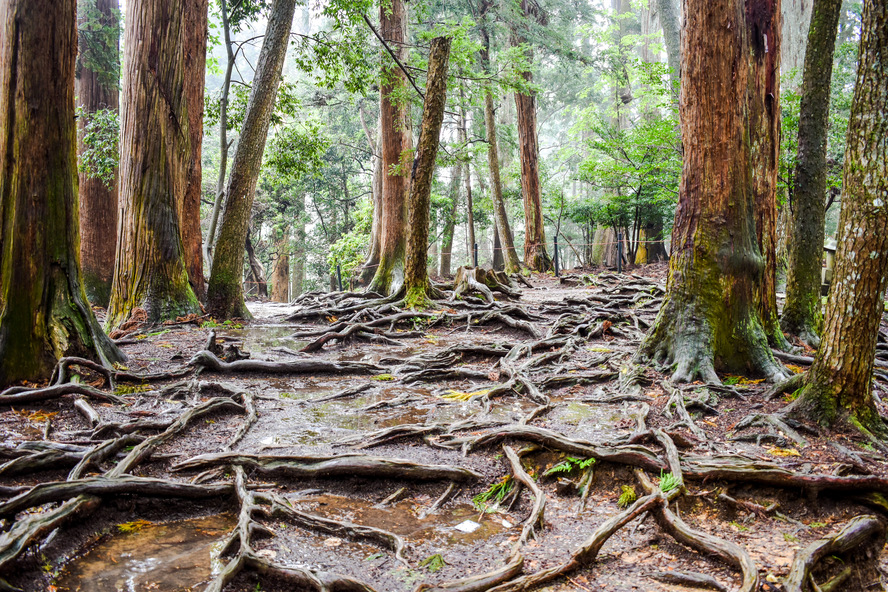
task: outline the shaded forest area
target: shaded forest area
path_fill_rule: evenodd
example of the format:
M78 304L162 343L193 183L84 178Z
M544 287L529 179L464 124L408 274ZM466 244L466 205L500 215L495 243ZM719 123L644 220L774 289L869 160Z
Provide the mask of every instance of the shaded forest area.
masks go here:
M728 0L587 1L221 0L0 0L0 356L0 590L347 590L378 591L659 590L822 591L885 589L888 476L888 323L884 323L888 272L888 6L883 2Z

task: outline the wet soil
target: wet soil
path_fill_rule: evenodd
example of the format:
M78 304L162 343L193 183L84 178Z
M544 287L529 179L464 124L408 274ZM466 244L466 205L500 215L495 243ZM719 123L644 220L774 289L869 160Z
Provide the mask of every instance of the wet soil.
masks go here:
M278 564L354 576L378 591L411 591L421 584L433 585L491 571L506 564L534 502L526 489L500 506L478 504L473 498L512 473L499 444L464 452L438 446L434 439L409 438L359 452L420 463L456 465L481 473L479 481L458 484L446 502L432 506L451 484L441 481L401 482L350 476L331 478L290 478L247 471L252 487L282 495L296 509L319 516L389 530L405 539L407 566L377 544L316 532L275 518L261 521L273 534L253 541L259 555ZM268 303L248 303L257 318L249 324L214 327L222 345L233 344L256 360L283 361L307 358L369 362L385 367L393 380L375 380L368 376L239 374L201 376L253 394L259 418L234 449L243 452L282 455L324 455L348 453L373 431L406 424L445 425L472 418L503 424L519 423L537 404L516 393L492 399L487 413L480 402L444 397L454 392L469 393L496 385L495 378L406 384L401 380L398 361L463 343L482 344L530 342L529 335L505 326L442 325L393 347L361 342L327 345L321 353L308 355L298 352L309 340L292 334L324 325L283 320L299 307ZM104 503L112 507L56 531L48 542L34 546L19 559L19 572L5 574L10 583L29 591L202 590L226 562L220 546L236 520L237 500L151 502L147 511L139 495L125 494ZM736 483L692 482L677 508L688 525L742 545L759 565L763 590L778 590L797 552L859 514L876 512L854 497ZM707 436L682 453L733 454L775 462L803 473L888 475L888 461L856 434L805 434L805 447L765 428L734 429L748 414L778 412L786 400L763 401L759 395L768 386L748 377L726 377L740 395L712 391L706 413L691 409L695 425ZM563 562L602 522L620 512L619 498L628 488L640 491L629 467L603 462L593 464L588 499L581 500L577 486L583 471L545 472L567 459L565 454L540 448L523 456L523 463L547 496L545 526L523 547L525 573ZM708 573L733 589L739 582L738 572L717 559L680 546L647 516L620 530L606 543L596 562L539 590L675 591L691 589L651 579L656 571L682 571ZM668 396L655 369L647 369L637 398L600 402L619 392L617 381L544 389L554 405L528 423L579 439L606 443L632 434L640 405L649 405L648 427L671 428L676 420L666 409ZM538 385L551 377L592 370L625 372L645 326L657 312L641 297L632 312L643 324L614 320L614 331L583 343L566 361L542 366L531 375ZM50 441L89 443L89 428L68 397L0 411L0 450L7 452L24 441L42 441L48 419ZM189 480L196 475L170 472L172 464L221 449L242 424L243 415L222 410L196 420L134 471L136 475ZM204 346L210 328L186 324L138 331L124 345L130 371L155 372L179 368ZM560 317L548 309L572 297L605 296L634 277L607 275L569 287L548 276L534 276L518 304L546 320L536 323L542 333ZM209 394L169 400L161 392L172 380L125 393L129 406L94 403L103 421L174 418ZM287 585L245 570L225 590L291 590ZM0 475L0 486L13 486L65 479L67 469L20 475ZM877 568L860 575L854 589L881 590L888 558L883 550ZM719 501L719 493L772 509L763 516ZM356 396L325 402L312 401L365 382L372 386ZM468 357L459 367L494 373L495 359ZM666 268L653 266L634 273L663 282ZM837 443L854 452L853 464L832 444ZM231 472L221 470L216 479L231 481ZM422 565L434 554L444 561Z

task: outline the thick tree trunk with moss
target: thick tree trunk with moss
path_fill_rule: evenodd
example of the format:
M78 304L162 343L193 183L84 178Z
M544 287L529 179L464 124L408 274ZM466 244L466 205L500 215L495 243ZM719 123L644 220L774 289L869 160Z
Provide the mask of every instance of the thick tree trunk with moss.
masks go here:
M199 300L205 300L205 282L203 270L202 238L201 227L202 165L201 161L202 151L204 107L205 75L208 34L208 0L186 0L185 92L188 114L191 153L188 164L186 189L182 196L179 208L179 220L186 267L192 289Z
M752 171L752 186L755 202L755 219L759 250L765 260L761 278L756 287L762 325L770 345L785 350L790 347L780 328L776 297L777 247L777 214L776 203L780 132L780 95L779 80L781 43L780 0L746 0L746 23L749 48L749 80L748 113L750 141L750 160Z
M404 270L407 246L407 223L412 141L409 103L399 98L406 90L406 76L387 56L383 56L382 81L380 89L380 124L383 179L382 185L380 254L378 265L368 289L381 294L390 295L400 292L404 285ZM392 0L392 3L380 3L380 34L404 64L408 56L407 37L408 13L404 0Z
M118 183L117 176L108 184L82 172L79 176L80 236L80 253L82 278L87 297L92 304L107 307L109 302L114 269L117 229L118 203ZM101 110L118 112L119 104L118 82L119 74L118 70L102 71L100 64L119 64L119 35L109 35L113 43L81 43L76 70L77 75L75 95L84 115L77 119L81 135L92 114ZM99 27L119 28L118 0L96 0L94 9L99 15L79 13L80 25L92 31L96 25L86 23L98 16ZM78 142L78 150L82 153L83 143ZM106 35L96 35L104 40ZM102 55L92 55L98 51Z
M200 311L197 299L188 281L178 217L179 202L186 188L191 151L185 76L185 0L165 1L127 2L121 141L123 149L120 171L120 232L107 326L113 328L126 321L137 307L146 310L148 322L160 322Z
M242 276L244 253L253 202L272 113L278 89L297 0L274 0L270 10L266 32L256 69L243 123L227 186L225 208L214 252L207 297L207 308L215 316L221 318L252 318L244 303Z
M0 126L0 312L0 388L20 380L48 379L58 359L64 356L82 356L109 364L124 357L102 331L87 301L81 282L78 255L78 221L76 151L76 128L74 114L74 70L77 40L75 0L3 0L0 4Z
M673 380L719 382L715 368L773 379L783 378L784 372L772 356L760 318L756 291L765 263L758 246L755 221L755 199L751 179L749 133L746 126L749 65L743 0L686 0L686 23L682 54L681 125L685 151L679 201L675 216L667 293L655 324L644 340L637 358L664 362L674 368Z
M872 374L879 327L884 311L884 296L888 282L888 119L884 116L888 108L888 4L880 0L864 0L857 80L848 131L844 164L842 208L839 225L837 263L828 299L821 344L799 399L792 405L793 413L829 425L845 420L884 436L886 429L876 410L872 396Z
M842 4L841 0L815 0L809 31L802 86L799 122L798 149L794 179L792 213L792 239L789 244L789 266L787 272L786 300L781 321L783 330L797 336L807 344L817 348L820 341L819 333L822 325L821 300L821 272L825 231L825 207L827 170L826 155L832 68L839 16Z
M438 271L439 275L443 276L447 276L451 274L451 266L452 252L460 190L460 185L462 177L462 165L456 165L453 170L450 189L451 205L449 209L446 213L442 235L441 246L440 267Z
M431 189L446 101L446 89L451 37L437 37L432 40L428 64L428 72L419 142L411 173L409 205L409 229L405 272L406 306L414 308L424 307L428 304L430 284L427 267L430 201Z
M515 96L521 172L520 176L525 216L524 264L530 269L541 272L548 271L553 265L547 253L542 208L542 193L539 175L539 156L535 93L524 94L516 91ZM534 10L528 0L521 0L521 10L527 18L535 18ZM513 37L513 46L519 46L526 41L522 35L515 33ZM532 75L529 70L521 74L528 85L532 84ZM526 50L528 62L533 62L533 51Z

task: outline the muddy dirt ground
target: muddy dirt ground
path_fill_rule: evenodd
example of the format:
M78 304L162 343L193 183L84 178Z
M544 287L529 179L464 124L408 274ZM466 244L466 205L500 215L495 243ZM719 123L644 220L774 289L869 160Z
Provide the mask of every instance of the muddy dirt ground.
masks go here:
M82 385L33 401L0 401L0 516L0 575L10 586L29 591L222 590L366 589L385 591L498 589L644 591L691 590L690 579L701 573L727 589L781 590L795 558L818 539L831 538L857 516L887 517L888 460L880 448L856 433L824 435L814 427L769 422L792 397L791 391L764 399L770 386L751 377L722 375L724 386L672 385L657 369L634 367L631 358L656 313L665 282L665 268L652 266L626 274L577 272L565 284L550 276L533 276L514 301L499 297L496 306L513 324L483 317L493 306L437 303L433 317L411 316L336 340L309 354L300 351L353 313L298 314L336 304L319 296L296 305L251 302L253 322L218 324L206 319L163 327L135 327L119 340L130 361L109 380L84 366L72 366L64 383ZM831 590L883 590L888 564L882 526L862 544L845 550L833 546L813 569L813 580ZM697 551L657 520L661 502L692 530L737 545L753 563L757 581L751 588L730 556ZM617 529L597 552L542 583L520 578L562 566L608 521L649 496L635 472L640 469L654 482L653 506ZM36 499L32 485L68 480L73 489ZM207 346L212 331L216 364L188 362ZM677 468L669 463L670 445L677 451L684 482L670 490ZM365 323L398 312L385 310L351 319ZM487 583L445 584L486 574ZM41 515L53 521L21 535ZM51 513L83 499L66 517ZM884 396L886 383L878 379L876 393ZM519 471L539 490L534 495ZM96 392L119 397L103 401Z

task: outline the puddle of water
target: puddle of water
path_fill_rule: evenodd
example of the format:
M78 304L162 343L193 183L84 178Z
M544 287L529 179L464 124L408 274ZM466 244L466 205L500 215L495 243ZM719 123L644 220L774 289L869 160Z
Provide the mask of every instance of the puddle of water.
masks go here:
M234 341L243 343L242 351L250 352L264 352L275 347L286 347L292 350L297 351L306 345L309 341L296 339L291 336L296 332L296 328L292 325L270 324L266 325L256 325L248 326L242 329L223 329L217 330L218 337L226 343Z
M163 524L149 524L132 533L119 533L101 542L85 555L73 561L63 568L55 583L58 591L83 592L140 592L147 589L156 592L181 592L207 581L222 565L212 565L213 548L218 546L223 535L236 524L235 517L229 513Z
M505 530L502 514L492 514L479 517L480 511L468 504L448 504L437 512L423 518L419 516L424 506L405 500L383 508L377 508L368 501L329 494L325 494L301 500L305 510L326 517L348 520L358 524L380 528L396 533L411 541L435 540L448 545L471 543L486 539ZM470 533L458 531L455 527L466 520L472 520L480 523L480 527ZM516 523L515 519L510 517L509 522ZM427 501L426 505L430 505L433 501Z

